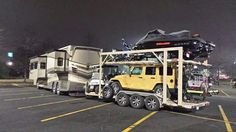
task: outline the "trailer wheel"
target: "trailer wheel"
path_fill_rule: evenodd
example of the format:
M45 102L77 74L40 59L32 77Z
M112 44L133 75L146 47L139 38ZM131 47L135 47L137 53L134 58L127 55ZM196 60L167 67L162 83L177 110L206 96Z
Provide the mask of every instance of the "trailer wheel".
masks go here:
M120 106L125 107L129 105L129 96L126 94L122 92L120 92L117 96L117 104Z
M144 101L145 102L145 106L148 110L153 111L159 110L160 108L160 104L158 98L152 95L148 96L147 96Z
M133 95L131 95L130 99L130 103L132 107L138 109L143 108L144 104L144 98L142 96L135 94Z
M119 82L115 81L110 84L110 85L113 89L114 91L114 95L116 95L122 88Z
M114 92L113 88L109 87L110 86L106 86L102 89L104 90L102 92L103 98L105 101L109 101L112 100L114 93Z

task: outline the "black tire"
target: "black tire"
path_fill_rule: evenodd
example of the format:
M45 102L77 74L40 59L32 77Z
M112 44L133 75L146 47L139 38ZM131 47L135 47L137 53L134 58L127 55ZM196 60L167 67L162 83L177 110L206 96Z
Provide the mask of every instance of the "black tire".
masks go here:
M85 85L85 91L88 93L90 93L89 86L87 82Z
M160 104L158 98L152 95L148 96L147 96L144 101L145 102L145 106L148 110L152 111L156 111L160 109Z
M135 94L133 95L131 95L130 100L130 105L134 108L138 109L143 108L144 104L144 98L142 96Z
M98 86L94 86L94 91L97 95L99 92L99 86L97 85Z
M58 81L55 86L55 94L56 94L60 95L60 91L58 89Z
M114 93L114 92L113 88L109 87L110 86L105 86L103 89L102 93L103 97L104 100L107 101L111 101L113 97Z
M125 107L129 105L129 96L126 94L122 92L120 92L117 96L117 104L120 106Z
M39 85L38 81L36 85L37 89L41 90L42 88L37 85Z
M54 93L55 93L55 83L53 81L52 86L51 92Z
M157 84L154 89L154 92L157 93L162 94L163 92L163 84Z
M119 82L115 81L113 82L109 85L113 88L114 92L114 96L115 95L122 89L122 87Z

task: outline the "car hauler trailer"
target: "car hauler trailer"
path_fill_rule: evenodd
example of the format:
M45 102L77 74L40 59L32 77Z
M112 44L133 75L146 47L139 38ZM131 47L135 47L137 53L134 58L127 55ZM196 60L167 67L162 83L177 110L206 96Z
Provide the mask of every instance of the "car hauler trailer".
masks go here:
M141 108L145 105L148 110L157 110L165 106L174 107L179 107L187 109L194 109L198 110L201 106L202 107L209 105L209 101L195 102L189 102L182 99L185 94L183 88L183 71L184 63L203 64L198 62L192 61L185 61L183 58L183 47L174 47L172 48L147 49L145 50L121 51L109 52L103 52L101 51L100 55L98 92L94 92L86 93L85 92L86 96L97 96L101 99L109 99L114 98L118 105L122 106L126 106L130 105L135 108ZM132 76L132 70L129 76L123 77L118 75L110 80L106 85L102 87L102 83L103 78L102 77L103 71L102 65L135 65L138 67L142 67L143 65L148 66L152 66L154 67L161 64L162 66L163 74L161 79L162 83L161 90L155 90L154 87L146 87L150 81L146 81L142 76L136 76L136 79L133 79L132 82L128 82L126 86L124 86L124 82L119 82L120 88L116 89L113 89L112 84L117 81L120 81L119 77L125 80L124 78L127 77L126 80L129 80L134 74ZM177 98L173 100L170 96L168 88L168 65L175 65L177 70L176 71L176 78ZM133 56L142 55L145 54L151 54L155 58L143 60L128 60L128 59L119 61L115 60L116 56L120 56L124 55ZM173 52L173 51L178 53L177 58L171 58L168 56L168 52ZM149 76L151 80L157 80L157 78ZM136 87L141 86L143 87Z
M83 87L91 76L93 71L93 67L97 65L98 65L99 59L99 55L100 49L92 47L82 46L75 46L71 45L46 53L46 82L39 81L43 83L38 84L38 87L51 90L52 92L56 94L80 92L82 93L84 92L84 88Z

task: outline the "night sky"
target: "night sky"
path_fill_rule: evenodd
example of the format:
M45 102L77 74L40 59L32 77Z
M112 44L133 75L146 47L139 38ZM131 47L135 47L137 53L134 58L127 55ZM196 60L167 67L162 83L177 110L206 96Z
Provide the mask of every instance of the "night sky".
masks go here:
M236 55L236 0L150 0L0 0L0 51L3 56L5 50L6 51L16 47L20 44L19 41L26 32L39 39L50 39L62 46L70 44L86 45L98 47L108 50L112 48L121 48L121 38L125 38L128 43L134 43L149 31L158 28L170 32L187 29L195 33L199 33L202 37L215 43L217 47L210 60L213 62L220 59L228 63L232 63ZM84 44L89 41L89 44Z

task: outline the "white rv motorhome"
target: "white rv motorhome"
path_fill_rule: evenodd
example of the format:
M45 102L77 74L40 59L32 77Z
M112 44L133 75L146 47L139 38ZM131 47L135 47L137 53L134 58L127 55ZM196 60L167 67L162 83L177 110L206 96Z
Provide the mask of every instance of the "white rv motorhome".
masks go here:
M95 66L98 65L99 61L99 55L100 49L98 48L83 46L76 46L70 45L47 53L46 62L46 86L44 81L37 81L40 82L37 86L41 88L49 89L53 91L53 93L59 94L63 93L80 92L84 92L84 86L91 77L93 71ZM40 80L38 79L40 78L36 79L34 80Z
M46 54L39 56L30 58L30 63L29 67L30 65L29 70L30 68L29 72L30 70L29 75L29 79L33 80L33 84L36 85L41 81L46 80L47 76L46 66L47 58Z

